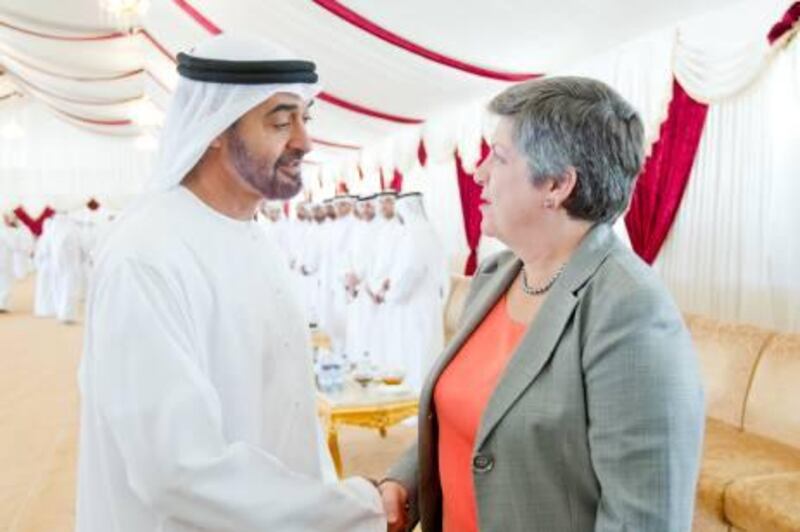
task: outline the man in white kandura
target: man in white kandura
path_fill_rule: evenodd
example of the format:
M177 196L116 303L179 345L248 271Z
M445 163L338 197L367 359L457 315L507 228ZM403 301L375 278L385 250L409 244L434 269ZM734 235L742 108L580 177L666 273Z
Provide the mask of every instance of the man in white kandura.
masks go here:
M366 294L371 304L369 312L373 315L373 324L370 329L368 342L372 360L385 370L399 370L404 368L397 362L403 357L399 352L402 348L397 341L397 325L394 321L394 314L386 303L393 286L392 274L396 272L395 261L397 247L403 228L395 214L396 191L384 191L377 194L380 214L376 218L377 227L374 241L371 245L374 257L364 281Z
M351 196L338 196L334 200L337 217L333 224L328 244L327 266L326 271L328 296L327 301L325 330L331 338L331 348L335 355L339 357L347 356L355 361L355 354L346 353L347 306L346 275L348 271L348 257L345 251L349 248L355 227L358 222L352 214L355 198Z
M63 323L73 323L77 321L82 287L85 273L81 234L77 223L64 213L59 213L54 217L50 244L52 253L53 300L56 317Z
M313 64L262 40L221 35L198 46L189 54L179 54L179 80L167 117L151 194L119 218L98 248L88 303L85 348L79 375L82 400L77 516L77 532L143 532L234 531L238 532L385 531L386 523L377 489L364 478L324 483L308 332L301 303L289 287L289 271L279 252L253 218L262 199L288 199L300 191L300 159L312 148L305 124L313 97L319 92Z
M56 230L52 216L44 221L42 232L35 245L34 262L36 273L34 308L34 317L52 317L56 315L55 299L55 280L53 250L53 242Z
M347 296L345 350L350 360L357 363L367 362L371 365L375 363L370 352L370 335L374 325L373 304L366 290L365 280L374 262L373 248L377 234L377 222L375 222L375 195L358 198L355 210L358 215L358 222L354 228L345 252L346 260L345 288Z
M418 393L430 366L444 347L444 329L443 314L444 300L448 287L448 275L446 259L441 242L427 217L421 193L412 192L399 196L396 203L397 217L401 222L403 229L395 249L394 269L390 275L393 284L387 294L387 310L392 316L392 327L386 331L396 346L389 354L396 357L389 364L404 368L406 372L406 383Z
M29 275L33 268L32 257L35 244L35 240L33 235L27 227L19 221L17 217L13 213L9 215L9 222L13 235L12 241L14 242L14 275L17 280L25 279Z
M0 221L0 313L7 312L10 296L10 291L14 281L14 234L8 217L4 216Z

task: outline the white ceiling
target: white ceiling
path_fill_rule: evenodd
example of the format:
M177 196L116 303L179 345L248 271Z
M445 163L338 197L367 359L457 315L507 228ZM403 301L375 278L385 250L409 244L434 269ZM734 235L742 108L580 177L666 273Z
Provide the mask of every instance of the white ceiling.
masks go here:
M137 134L143 129L135 124L119 125L135 113L137 104L127 101L146 94L159 109L166 107L175 78L174 64L152 41L158 42L171 56L210 35L176 0L153 0L143 25L147 35L96 41L71 41L28 35L19 28L51 35L82 37L107 33L113 28L100 11L97 0L0 0L0 68L7 70L5 89L0 83L0 96L13 89L40 100L56 113L82 127L110 134ZM472 0L345 0L340 3L399 36L431 50L474 65L502 71L546 73L607 50L659 28L669 27L688 18L732 3L728 0L557 0L495 0L491 2ZM490 96L509 84L445 66L388 43L343 20L309 0L187 0L192 7L225 32L249 31L279 42L316 61L327 94L382 113L425 120L445 108ZM413 126L368 116L322 101L316 105L312 134L323 141L359 146L370 145ZM318 145L318 160L353 151Z

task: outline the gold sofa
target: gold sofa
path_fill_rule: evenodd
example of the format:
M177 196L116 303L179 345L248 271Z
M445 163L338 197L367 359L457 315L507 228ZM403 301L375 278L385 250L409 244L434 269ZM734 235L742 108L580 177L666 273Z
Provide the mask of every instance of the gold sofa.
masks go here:
M734 325L692 315L685 317L699 357L706 392L707 420L702 464L698 484L693 532L739 531L766 532L800 531L800 335L782 334L746 325ZM448 341L454 334L469 286L470 277L452 275L451 290L445 309L445 336Z
M746 325L732 325L697 316L687 316L687 322L700 360L706 392L707 420L703 458L698 486L694 528L695 532L718 531L800 531L800 335L782 334Z

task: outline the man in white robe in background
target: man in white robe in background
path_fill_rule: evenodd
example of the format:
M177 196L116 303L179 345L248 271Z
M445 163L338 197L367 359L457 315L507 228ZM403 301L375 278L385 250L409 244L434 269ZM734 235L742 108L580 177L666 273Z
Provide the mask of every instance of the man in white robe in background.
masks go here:
M289 269L253 217L263 198L287 200L301 188L301 159L312 147L305 125L312 99L320 90L313 64L258 38L236 38L225 33L178 57L180 78L167 115L151 195L119 218L99 249L88 304L85 346L79 377L82 400L77 518L77 532L147 532L234 531L238 532L383 531L386 525L378 490L362 478L323 483L309 335L300 302L289 288Z
M35 239L29 228L19 221L13 213L9 215L9 225L13 234L12 239L14 250L13 264L14 270L14 275L17 280L21 280L27 277L33 269L33 263L32 258L35 245Z
M15 280L14 269L14 232L8 217L4 216L0 223L0 312L4 313L9 311L9 302L11 289Z
M315 302L319 318L318 325L322 331L329 332L333 318L331 306L331 290L333 274L333 256L335 252L332 243L333 236L336 230L337 220L332 198L327 198L322 202L323 222L318 228L318 232L316 236L316 245L318 252L317 286Z
M407 384L418 393L430 366L444 347L444 332L443 311L448 281L447 261L442 244L427 217L420 192L399 195L397 202L397 216L404 227L395 250L394 270L391 275L392 285L386 296L387 309L394 316L392 329L388 334L396 344L390 352L399 358L394 363L405 369Z
M358 198L355 209L358 220L354 227L347 249L345 250L346 260L345 287L347 296L346 325L346 352L350 361L361 364L367 360L370 365L374 363L371 356L369 342L373 324L372 303L365 289L365 280L374 260L373 248L376 236L375 205L375 195Z
M347 296L346 278L349 263L346 251L350 247L357 221L353 214L355 198L351 196L340 196L335 198L333 202L337 217L330 234L327 256L327 279L328 291L326 315L327 319L325 330L331 340L331 349L336 356L355 361L355 353L351 354L347 353Z
M307 221L298 253L296 268L301 277L301 285L309 322L311 324L319 325L320 317L320 269L323 256L322 248L324 243L323 227L326 221L324 210L321 204L316 203L311 206L311 215Z
M373 317L373 321L368 340L373 359L383 370L397 370L398 361L402 358L397 340L399 333L392 310L386 305L387 294L392 290L393 281L392 275L396 273L395 261L396 247L404 229L395 215L396 192L392 191L385 191L378 194L379 214L377 218L377 227L372 245L374 260L365 278L365 291L372 305L370 312Z
M288 219L287 229L289 250L289 261L290 269L298 275L297 267L302 250L303 238L309 226L309 221L308 202L302 201L295 204L295 216Z
M54 219L52 239L50 243L52 258L53 300L56 317L63 323L75 323L78 319L81 291L85 275L81 232L76 222L65 214L57 214Z
M53 317L56 313L56 306L53 246L52 244L56 231L54 220L50 217L44 221L42 231L36 243L34 255L34 265L36 269L36 280L34 304L34 317Z

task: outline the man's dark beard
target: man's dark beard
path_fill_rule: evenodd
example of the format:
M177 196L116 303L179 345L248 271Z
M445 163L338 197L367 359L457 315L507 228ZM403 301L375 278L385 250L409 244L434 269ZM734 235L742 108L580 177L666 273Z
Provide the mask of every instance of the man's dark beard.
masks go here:
M228 135L231 155L234 166L241 177L268 199L286 200L295 196L302 188L302 182L299 173L293 178L286 178L279 172L279 168L283 167L288 169L289 164L301 160L304 154L301 150L287 148L271 168L267 163L258 160L250 154L243 140L234 125L229 131Z

